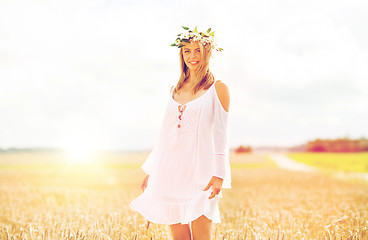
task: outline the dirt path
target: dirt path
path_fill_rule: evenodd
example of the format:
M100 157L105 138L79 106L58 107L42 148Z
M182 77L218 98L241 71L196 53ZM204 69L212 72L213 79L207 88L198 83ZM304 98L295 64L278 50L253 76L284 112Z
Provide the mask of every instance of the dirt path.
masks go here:
M273 153L275 154L270 154L269 156L280 168L294 171L311 172L315 171L316 169L312 167L296 161L290 158L283 154L279 153Z

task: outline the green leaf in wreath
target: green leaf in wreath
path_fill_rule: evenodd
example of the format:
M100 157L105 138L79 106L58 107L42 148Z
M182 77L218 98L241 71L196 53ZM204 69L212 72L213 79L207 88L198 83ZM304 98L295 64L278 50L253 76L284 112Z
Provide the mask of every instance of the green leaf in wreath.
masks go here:
M208 35L211 36L213 37L215 32L215 31L212 32Z
M188 30L190 28L182 26L183 29Z
M211 28L210 27L207 31L207 33L210 33L211 32Z
M169 46L176 46L176 44L174 43Z
M197 27L196 25L194 32L197 33L198 33Z
M182 39L182 42L190 43L190 40L186 39Z

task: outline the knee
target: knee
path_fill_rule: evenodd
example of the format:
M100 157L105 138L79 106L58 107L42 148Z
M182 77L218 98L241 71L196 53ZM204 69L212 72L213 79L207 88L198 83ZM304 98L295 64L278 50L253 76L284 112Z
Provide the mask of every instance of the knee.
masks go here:
M209 219L204 215L201 216L192 222L192 226L193 240L211 240L212 222L213 221Z
M177 236L173 237L173 240L191 240L191 237L189 236Z
M175 224L177 225L170 225L172 235L173 239L174 240L191 240L191 234L190 229L188 224L183 225L179 224Z
M187 233L183 233L185 234L177 234L173 235L173 240L192 240L190 232L189 234Z

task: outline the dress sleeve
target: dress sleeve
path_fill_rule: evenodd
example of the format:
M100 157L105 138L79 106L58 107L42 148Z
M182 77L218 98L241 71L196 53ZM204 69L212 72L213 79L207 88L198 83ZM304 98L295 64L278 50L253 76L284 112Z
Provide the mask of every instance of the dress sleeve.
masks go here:
M155 147L148 156L145 161L141 167L141 168L146 174L151 175L154 164L155 153L156 151L156 147Z
M150 176L154 167L155 160L157 157L157 153L162 136L165 125L165 121L164 120L161 124L161 128L158 139L159 142L156 142L156 145L148 156L145 161L141 167L142 170ZM170 87L170 98L172 98L172 94L173 90L175 87L175 85L174 85Z
M229 160L228 132L228 117L229 113L223 108L217 94L216 89L214 89L214 116L213 135L215 154L214 172L214 176L218 177L223 179L223 188L231 188L231 172Z

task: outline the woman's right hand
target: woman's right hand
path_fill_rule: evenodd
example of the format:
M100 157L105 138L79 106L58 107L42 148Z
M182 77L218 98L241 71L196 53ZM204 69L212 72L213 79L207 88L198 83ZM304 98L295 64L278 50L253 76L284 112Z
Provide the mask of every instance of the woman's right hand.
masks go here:
M141 189L144 191L146 189L148 181L149 175L147 175L144 179L141 185Z

